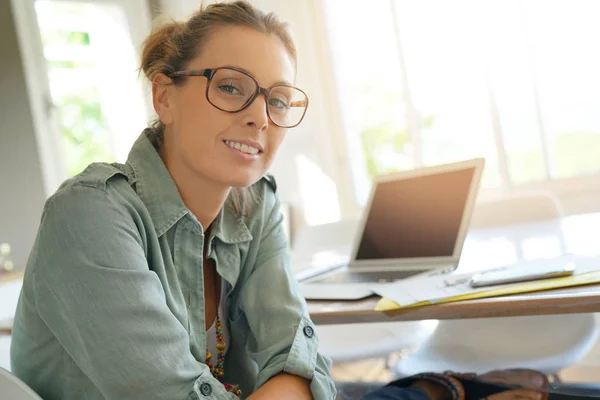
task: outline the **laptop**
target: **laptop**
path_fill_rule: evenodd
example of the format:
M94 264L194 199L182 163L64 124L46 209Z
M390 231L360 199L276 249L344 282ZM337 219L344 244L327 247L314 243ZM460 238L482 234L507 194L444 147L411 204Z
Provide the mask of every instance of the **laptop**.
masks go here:
M475 202L485 161L481 158L417 169L409 171L378 176L374 179L369 198L355 236L350 263L338 265L309 274L300 279L303 296L308 299L345 300L359 299L373 295L373 285L419 276L453 272L457 267Z

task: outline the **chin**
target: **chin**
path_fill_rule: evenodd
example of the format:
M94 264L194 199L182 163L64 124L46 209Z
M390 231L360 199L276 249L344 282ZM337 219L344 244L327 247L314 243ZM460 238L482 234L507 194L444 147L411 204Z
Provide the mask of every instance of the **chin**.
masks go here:
M226 181L228 186L235 187L245 187L250 186L258 181L263 175L263 174L250 173L246 172L239 172L228 176Z

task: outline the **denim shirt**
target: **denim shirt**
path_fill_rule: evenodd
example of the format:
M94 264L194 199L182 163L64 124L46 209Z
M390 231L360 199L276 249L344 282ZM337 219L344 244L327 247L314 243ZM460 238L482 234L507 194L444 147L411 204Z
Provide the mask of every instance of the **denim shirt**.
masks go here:
M40 228L25 271L24 283L15 318L11 350L11 370L45 399L235 399L211 373L205 362L206 342L203 273L204 228L184 204L173 180L149 138L144 132L135 143L125 164L93 164L80 174L64 183L45 205ZM227 322L230 332L230 341L225 363L225 382L240 385L245 398L275 375L284 372L309 379L314 399L334 400L336 392L330 375L331 361L318 353L318 337L292 272L275 183L272 177L266 176L254 185L258 198L249 217L240 217L225 205L211 226L206 251L226 285Z

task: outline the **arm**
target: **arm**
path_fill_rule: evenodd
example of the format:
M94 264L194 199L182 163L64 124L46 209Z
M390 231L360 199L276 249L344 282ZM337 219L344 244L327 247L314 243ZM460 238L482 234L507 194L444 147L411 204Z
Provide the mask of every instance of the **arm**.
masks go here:
M259 371L256 384L256 399L267 398L279 398L287 394L289 399L304 399L331 400L335 398L336 391L330 375L331 361L318 353L318 337L315 326L309 317L306 304L291 270L289 253L276 194L268 187L263 202L266 211L259 246L253 271L245 283L240 296L240 306L246 317L250 331L247 347L251 357L257 362Z
M156 274L149 269L140 235L133 218L126 208L126 203L119 204L114 200L119 194L106 192L112 188L100 189L79 186L58 194L47 203L33 256L35 299L39 314L72 359L83 372L99 389L106 398L151 399L234 399L210 373L206 365L197 361L190 352L188 332L167 306L164 290Z
M266 382L266 383L249 397L248 400L256 400L277 398L281 400L312 399L312 396L310 388L310 382L308 379L285 373L280 373Z

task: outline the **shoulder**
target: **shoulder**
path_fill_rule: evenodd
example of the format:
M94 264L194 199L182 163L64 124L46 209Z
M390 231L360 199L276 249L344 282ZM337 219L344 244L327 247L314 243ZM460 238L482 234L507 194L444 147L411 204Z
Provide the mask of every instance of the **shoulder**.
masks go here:
M133 176L129 173L127 165L100 163L94 163L89 166L81 173L65 181L58 189L46 202L44 213L52 212L61 214L65 218L71 216L75 217L78 213L86 212L98 215L110 209L112 213L121 213L126 207L125 205L135 202L136 194L132 187Z
M82 186L105 190L110 186L119 185L125 183L131 183L133 176L127 165L119 164L115 163L111 164L105 163L92 163L85 170L64 182L56 193L76 187Z
M266 174L257 182L251 187L252 195L254 199L251 216L257 217L261 219L268 219L273 212L279 210L280 204L279 194L277 189L277 185L274 175Z
M87 191L78 189L84 188L95 189L100 192L104 192L107 195L111 194L114 195L119 193L123 195L134 193L132 186L134 182L134 177L128 166L123 164L93 163L88 166L85 170L64 182L49 200L51 201L57 198L65 198L72 194L84 192L95 193L94 190Z
M64 182L61 186L46 202L41 218L36 240L28 264L35 271L36 276L43 276L47 279L59 276L63 270L74 274L84 270L88 259L107 260L108 255L120 249L126 249L130 253L145 248L143 231L144 223L140 224L140 215L139 201L134 197L135 193L127 181L127 174L122 172L118 167L107 164L97 164L89 167L83 172Z

